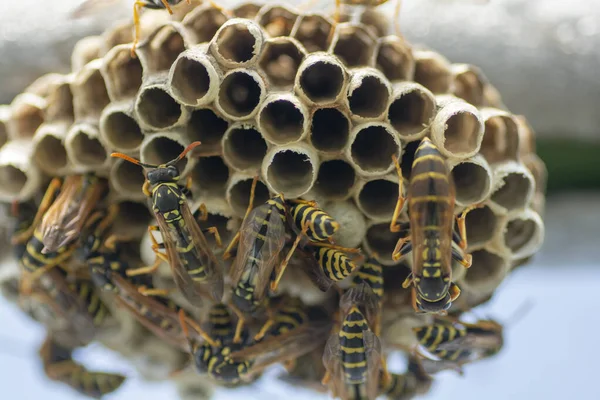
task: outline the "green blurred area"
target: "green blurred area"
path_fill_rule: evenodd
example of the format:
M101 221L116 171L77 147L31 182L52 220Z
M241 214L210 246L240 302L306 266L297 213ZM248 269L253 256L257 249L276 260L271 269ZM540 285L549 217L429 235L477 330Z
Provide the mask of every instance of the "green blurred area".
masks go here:
M548 194L579 190L600 190L600 141L581 142L570 139L540 139L538 135L537 146L537 153L545 161L548 171Z

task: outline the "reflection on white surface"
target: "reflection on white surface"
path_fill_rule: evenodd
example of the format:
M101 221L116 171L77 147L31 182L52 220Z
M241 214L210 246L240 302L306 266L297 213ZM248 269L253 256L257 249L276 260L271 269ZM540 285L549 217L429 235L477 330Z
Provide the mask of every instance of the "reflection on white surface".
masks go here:
M600 266L549 268L535 265L521 268L506 280L489 306L477 313L494 316L499 319L507 318L527 299L535 303L526 317L507 330L505 349L496 357L465 368L465 378L449 371L438 376L432 392L424 398L429 400L446 399L545 399L600 400L600 382L596 381L600 353L596 334L600 328L598 313L597 293L600 281ZM69 390L46 380L36 357L37 349L43 338L43 330L4 302L0 302L0 341L0 381L4 399L43 400L69 400L82 398ZM223 390L218 392L214 399L221 400L237 398L252 399L289 399L324 398L314 393L287 386L272 379L274 371L250 387L231 391ZM146 383L134 377L126 382L110 399L177 399L175 388L168 384ZM81 356L87 365L125 372L132 370L123 360L98 346L94 346Z

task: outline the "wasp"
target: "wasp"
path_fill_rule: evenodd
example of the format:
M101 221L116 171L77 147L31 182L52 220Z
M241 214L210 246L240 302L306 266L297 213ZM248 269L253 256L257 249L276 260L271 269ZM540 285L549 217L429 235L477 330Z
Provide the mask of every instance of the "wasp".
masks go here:
M233 340L236 333L233 317L226 305L222 303L217 303L211 307L204 330L210 339L200 343L195 340L188 340L189 351L193 358L195 367L199 373L206 374L215 381L226 386L235 386L249 381L248 373L251 366L250 361L236 361L230 358L230 354L243 348L249 339L248 332L244 329L240 336L241 340ZM185 336L189 338L189 331L182 311L180 311L180 324ZM201 327L190 325L197 331Z
M460 289L451 280L452 260L456 260L467 269L471 264L471 256L464 253L467 246L465 223L466 214L476 206L466 208L457 219L458 232L453 229L455 196L455 190L446 165L438 149L428 138L424 138L416 150L409 186L408 203L409 223L397 223L406 199L403 194L401 169L396 157L392 156L399 178L399 198L395 208L390 226L391 232L402 232L391 257L397 261L403 256L412 251L413 263L412 272L401 285L406 289L413 283L412 296L414 309L418 312L445 313L460 294Z
M187 186L180 186L180 173L175 164L181 160L191 150L198 146L201 142L193 142L177 158L161 165L145 164L122 153L112 153L111 157L117 157L141 166L147 170L147 178L143 187L143 192L152 199L152 208L159 226L150 226L149 229L153 243L152 247L157 256L156 263L152 266L140 269L134 273L142 274L151 272L157 269L161 260L169 263L177 286L188 301L194 305L200 306L203 302L203 298L207 291L213 300L219 302L223 295L223 274L221 265L214 255L203 233L189 208L186 195L192 182L188 179ZM214 234L218 247L222 244L216 227L211 227L204 230ZM160 230L163 240L163 245L159 244L151 233L156 230ZM204 206L200 206L201 218L205 219L209 216ZM166 255L159 251L163 246L166 250Z
M340 224L324 211L318 208L316 203L312 201L302 202L294 201L287 201L291 218L294 223L297 230L304 233L309 240L315 242L321 242L327 240L331 240L332 236L338 231Z
M340 310L342 317L341 328L329 337L323 356L323 363L327 371L323 378L322 383L331 387L334 396L346 400L368 399L373 400L378 396L380 381L380 374L384 375L383 379L385 383L390 379L381 351L381 343L370 327L371 323L361 308L367 310L366 315L371 314L368 310L374 308L375 299L367 284L363 284L359 286L350 288L340 299Z
M390 400L408 400L420 395L427 393L430 389L434 379L424 370L421 359L412 354L409 355L407 371L403 374L390 373L391 379L383 386L380 387L380 394L384 395Z
M39 354L43 364L45 374L49 379L63 383L85 396L98 399L105 395L113 392L119 388L126 379L123 375L112 373L89 371L83 366L75 362L72 357L72 350L57 343L51 336L47 336L39 351Z
M384 288L383 267L377 260L377 255L373 254L372 257L368 258L359 268L353 279L353 285L357 286L362 284L364 282L368 284L377 302L377 309L373 329L376 335L379 336L381 327L380 328L381 309L384 293Z

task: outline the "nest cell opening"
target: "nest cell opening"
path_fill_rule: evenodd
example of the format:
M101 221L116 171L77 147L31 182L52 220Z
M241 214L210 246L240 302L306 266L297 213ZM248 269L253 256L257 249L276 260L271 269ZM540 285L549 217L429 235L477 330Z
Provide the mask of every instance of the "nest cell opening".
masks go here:
M344 71L340 65L331 63L324 61L320 61L308 66L301 72L299 83L300 88L307 97L314 103L329 103L335 101L340 94L343 88L345 80L345 75Z
M209 213L207 220L203 221L198 221L199 227L202 229L206 229L212 227L216 227L220 235L221 240L224 245L230 242L233 234L234 233L227 230L227 222L230 219L221 215ZM205 237L211 249L217 249L217 244L215 239L215 235L211 234L204 234Z
M206 66L203 62L185 57L181 57L174 64L172 73L171 88L173 94L186 104L191 105L195 105L206 96L209 91L211 84L211 77L207 68L213 69L211 65ZM211 64L208 61L204 60L207 64Z
M267 168L267 178L274 191L283 193L290 197L296 197L308 191L313 184L313 178L316 172L313 164L307 154L297 152L290 150L285 150L275 154L270 165Z
M481 245L491 240L497 224L497 217L488 206L485 206L480 208L474 209L467 214L465 222L466 226L467 240L469 247Z
M481 145L480 151L489 163L493 163L508 160L517 160L519 149L519 139L518 128L514 120L506 116L496 116L486 120L485 125L485 133Z
M358 87L354 88L349 94L348 98L350 110L354 115L365 118L376 118L383 114L387 107L390 95L388 87L376 76L365 76Z
M347 67L356 67L370 65L375 45L374 41L367 32L360 28L351 26L346 28L338 29L337 38L333 47L333 54L339 57Z
M248 3L244 4L238 6L232 10L232 13L235 17L240 18L253 19L257 15L259 11L263 6L259 4Z
M258 53L258 40L245 23L236 23L224 27L217 33L216 42L216 51L221 58L231 63L236 63L240 64L250 62Z
M476 288L481 286L488 287L493 283L495 287L503 277L506 271L506 261L501 257L482 249L472 252L472 265L466 272L465 281L468 285Z
M274 100L261 109L259 116L259 125L264 136L269 140L278 144L282 144L294 142L300 139L304 134L305 117L302 112L298 107L299 105L287 99L283 98Z
M414 90L401 95L391 103L388 112L388 118L391 124L401 137L409 137L423 132L430 124L435 112L435 105L430 97L418 90Z
M132 97L136 95L142 83L142 66L138 57L132 58L129 49L121 49L114 57L106 63L106 70L108 75L108 79L112 86L113 95L120 97Z
M229 169L225 164L223 158L219 156L212 156L208 157L203 157L199 158L191 173L193 183L199 186L203 191L214 192L219 192L224 191L226 183L229 177Z
M97 138L90 136L83 130L80 130L75 133L71 142L72 152L71 156L75 159L77 163L83 164L87 166L100 166L104 164L108 157L107 150Z
M82 106L86 108L86 112L91 111L99 113L110 103L110 101L104 79L99 70L94 70L87 78L83 83L82 81L80 92L83 98L79 98L74 102L76 108L78 101Z
M165 26L154 36L148 46L151 50L153 54L150 54L148 58L152 60L154 71L162 71L169 70L172 65L180 54L185 50L185 42L180 32L179 32L172 26Z
M539 228L534 220L517 218L512 220L507 224L504 235L504 243L513 253L517 253L522 250L539 236Z
M444 146L447 151L457 154L466 153L471 153L477 150L480 130L480 122L476 115L467 111L459 111L452 115L445 121L446 127L444 134Z
M259 65L265 73L271 83L276 86L288 87L292 86L299 67L304 58L304 54L296 44L287 38L281 38L277 41L270 41L266 42L259 60Z
M70 85L66 83L63 83L58 86L55 91L50 94L48 98L48 105L45 112L47 121L59 119L68 119L72 120L74 116L73 97Z
M187 128L188 137L194 141L198 140L205 146L219 144L228 127L227 121L218 116L212 109L199 109L192 112Z
M384 126L372 125L359 130L351 146L351 157L354 163L362 170L368 172L387 172L392 164L392 155L399 155L399 146L395 141L392 134Z
M267 150L267 146L266 142L258 130L251 128L238 127L230 130L224 139L223 150L224 155L232 167L240 170L259 169Z
M153 217L144 203L129 201L122 201L118 203L118 211L113 228L115 232L129 232L138 231L140 235L147 230L148 225L151 221Z
M18 195L24 187L27 181L27 177L25 173L21 170L11 165L4 165L0 167L0 192L6 195L13 196Z
M484 101L484 83L474 71L468 70L456 75L454 79L454 95L463 99L469 103L476 106L481 106Z
M223 81L220 87L218 97L218 101L221 108L225 113L234 117L241 118L248 116L254 112L258 106L263 96L263 89L259 83L254 76L245 71L236 71L226 76Z
M259 24L264 27L267 33L272 37L289 36L298 17L299 16L283 6L274 6L259 17Z
M205 8L201 10L198 8L198 12L192 11L189 13L187 18L185 18L184 23L189 32L194 36L194 43L202 43L209 42L215 35L220 27L229 19L224 15L222 11L214 8Z
M184 150L184 146L175 140L162 136L154 136L142 149L143 163L158 165L164 164L178 157L180 153ZM184 170L187 163L187 158L182 158L176 165L180 173Z
M368 229L365 238L365 240L371 252L378 254L380 260L387 260L389 263L392 259L392 253L401 234L402 233L395 233L390 231L390 226L389 222L371 225Z
M447 64L435 58L425 58L416 60L414 77L414 81L424 86L432 92L437 94L448 93L450 89L452 81L452 76Z
M67 166L67 153L61 139L51 135L46 135L36 145L33 158L38 166L47 173L52 174L58 170Z
M253 179L249 178L250 179L241 180L234 184L229 190L229 203L236 215L243 216L245 213L249 203L249 197ZM262 181L258 180L255 191L255 195L253 205L257 207L265 203L270 197L270 195L267 186Z
M409 48L402 43L396 42L383 42L379 48L376 60L377 68L382 71L388 80L392 81L400 81L412 79L414 64Z
M325 152L341 152L348 142L350 126L350 122L347 116L342 112L335 108L322 108L316 110L312 116L311 133L311 143L316 149Z
M325 18L318 15L308 15L306 16L302 16L294 36L305 48L309 52L326 51L329 45L329 39L333 25Z
M525 207L531 191L531 182L525 175L515 172L509 174L503 178L503 185L491 195L491 200L508 210L520 209Z
M456 193L456 200L462 204L473 204L482 201L489 192L491 181L491 177L486 169L476 163L465 161L455 166L452 170L451 174L455 185Z
M19 104L18 108L14 108L11 117L12 121L16 126L15 132L16 131L20 137L32 137L38 128L44 121L44 111L36 106L29 104Z
M142 144L143 136L141 129L137 123L132 117L121 111L116 111L106 116L102 124L101 128L107 141L116 148L127 151L136 149Z
M356 174L353 167L345 161L341 160L330 160L324 162L320 165L318 174L314 189L318 194L328 200L340 200L348 197L356 181Z
M151 127L155 129L164 129L175 125L180 118L182 113L182 108L173 98L173 97L162 88L158 87L151 87L142 91L138 98L137 111L138 117Z
M359 194L358 199L361 208L368 217L380 219L383 218L391 218L398 199L398 183L383 179L368 181L362 188Z
M143 168L127 161L124 160L117 163L114 173L111 174L111 179L113 179L118 187L122 188L129 193L136 193L140 192L145 180Z

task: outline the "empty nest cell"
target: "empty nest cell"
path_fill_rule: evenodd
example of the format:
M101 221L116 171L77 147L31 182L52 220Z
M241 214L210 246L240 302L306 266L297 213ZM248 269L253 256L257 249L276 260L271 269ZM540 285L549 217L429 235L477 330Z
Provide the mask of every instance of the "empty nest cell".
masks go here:
M141 144L143 139L143 134L139 126L133 117L129 114L129 102L125 109L110 106L105 109L100 120L100 128L101 134L106 142L112 147L120 151L127 152L137 150Z
M159 165L164 164L178 157L185 147L184 143L174 137L165 136L158 134L145 138L140 151L141 162L154 165ZM184 171L187 162L187 158L183 158L176 165L180 172Z
M292 34L294 38L298 40L305 48L309 52L327 51L329 44L329 40L333 26L330 20L321 15L302 15L297 23L296 27Z
M272 85L282 87L292 87L299 67L306 55L306 53L301 44L293 38L285 37L278 37L266 41L258 62L260 67L263 71Z
M356 127L353 131L351 144L346 151L349 158L359 173L369 176L385 174L391 171L393 167L392 158L392 154L400 158L401 150L401 146L400 142L395 136L390 126L386 124L372 123L367 123Z
M346 146L348 142L350 131L350 119L341 109L333 108L321 108L317 109L313 112L311 121L310 138L311 143L317 150L328 153L332 153L341 152Z
M384 265L389 266L398 264L399 263L392 260L392 253L398 240L400 237L400 233L390 232L390 225L388 221L384 223L376 223L369 226L363 244L371 255L376 254L377 256L377 260Z
M489 166L483 157L478 155L466 160L452 161L450 169L456 192L456 202L460 205L468 205L481 202L488 197L492 188L492 172Z
M440 108L433 121L431 127L432 140L442 154L448 157L465 158L473 156L479 151L484 134L484 126L483 121L479 112L475 107L461 100L453 100L456 98L445 98L439 102Z
M202 43L209 42L215 35L218 30L229 18L220 10L213 7L209 4L205 6L199 6L197 7L186 15L182 22L190 36L190 40L194 43Z
M295 88L298 94L311 104L324 105L336 102L341 96L346 85L346 72L343 66L336 58L324 53L315 53L307 57L300 67L295 82Z
M318 166L318 158L314 151L310 147L305 144L298 143L290 145L272 148L264 158L262 166L262 176L266 179L266 183L273 192L282 193L289 198L299 197L309 191L313 186L316 179Z
M510 114L500 110L492 109L484 109L483 114L485 122L485 131L480 151L489 163L495 163L510 160L517 160L519 155L519 135L517 122Z
M451 87L453 79L451 70L451 66L448 60L438 53L431 51L414 51L415 61L414 81L424 86L435 94L441 94L448 93Z
M135 107L136 113L140 121L146 126L156 130L169 128L178 124L183 114L182 106L167 92L166 86L158 85L153 86L148 86L142 89L136 101Z
M138 57L131 57L131 49L129 45L121 45L115 47L106 54L101 71L105 79L109 97L113 101L134 97L137 93L142 83L142 66Z
M40 139L35 145L33 156L36 164L45 172L49 174L55 174L61 169L66 167L68 163L67 153L61 138L53 135L47 134Z
M418 139L425 135L434 117L436 111L435 100L431 92L421 85L414 83L403 83L395 86L391 102L388 109L388 119L393 128L397 131L401 138L409 140Z
M260 167L267 150L267 144L257 128L255 127L239 124L235 124L230 127L223 137L223 155L228 164L233 168L239 171L257 171Z
M291 94L283 94L269 96L262 105L258 115L258 122L259 128L264 137L271 142L277 144L285 144L295 142L300 140L306 136L308 129L308 112L300 100Z
M153 218L145 204L142 202L136 202L127 200L118 202L118 213L114 223L113 231L118 232L125 237L134 238L141 238L147 231L149 225Z
M226 183L229 177L229 169L226 165L222 157L218 156L210 156L208 157L200 157L192 170L191 175L193 184L198 186L203 191L214 193L224 193Z
M508 262L501 256L485 249L481 249L471 253L472 257L472 265L467 271L464 279L469 289L487 293L493 291L501 283L508 271Z
M378 44L376 56L376 67L381 70L386 77L391 82L412 80L415 69L415 61L410 47L401 37L395 36L388 36L378 40Z
M250 65L255 63L262 49L263 41L263 34L261 28L256 23L245 19L235 18L228 21L221 26L217 32L211 43L211 50L213 55L220 64L228 68L236 68Z
M350 196L356 182L356 174L353 167L344 160L335 159L322 162L320 166L314 188L318 198L322 198L328 201L337 201L345 199Z
M491 198L492 202L506 211L510 211L524 208L529 202L533 194L535 184L532 176L530 172L520 164L512 164L499 168L495 171L495 179L498 183L497 189L492 193Z
M168 85L174 97L181 103L189 106L198 107L209 103L213 101L217 94L220 81L220 73L209 56L205 54L203 47L195 47L181 54L172 66L169 75Z
M31 138L40 125L44 122L44 111L46 106L46 102L42 98L32 94L27 93L16 96L11 105L11 109L10 118L7 124L8 131L8 135L14 138Z
M25 172L16 167L12 165L0 165L0 195L5 198L15 198L24 188L27 182L28 178Z
M363 213L369 218L375 221L387 221L391 220L398 198L398 184L396 176L387 176L380 179L376 179L368 181L360 188L356 197L357 204Z
M168 71L181 53L185 51L186 47L186 41L179 30L180 26L173 23L168 23L157 28L153 33L149 35L148 40L140 45L136 50L143 67L144 74L147 75L163 71Z
M347 67L359 67L372 65L373 56L375 47L375 39L363 25L356 25L345 23L338 25L331 44L330 51L341 59Z
M235 215L242 217L244 216L248 206L251 187L252 185L253 177L247 177L243 178L232 179L232 183L227 187L227 200ZM265 203L270 197L269 191L266 185L260 180L256 184L254 203L254 207L260 206L260 205Z
M106 148L100 141L98 137L99 133L96 127L86 124L78 124L73 126L67 135L66 142L66 148L68 156L75 165L80 165L97 168L105 164L108 158L108 153Z
M79 120L87 118L98 119L102 111L110 102L104 78L101 73L100 70L102 60L98 59L91 62L84 67L75 77L71 85L71 89L73 94L73 98L75 118Z
M391 89L389 84L380 72L371 68L366 68L357 70L352 73L348 89L348 102L349 108L354 117L365 120L368 119L378 119L382 117L387 109L391 93Z
M216 104L218 108L225 116L234 120L238 120L250 118L258 111L258 107L264 99L266 95L266 89L263 81L256 71L241 69L237 69L227 73L220 86Z
M117 160L111 168L110 177L110 182L114 189L118 192L120 196L137 200L143 200L145 196L142 191L142 187L144 183L145 179L143 168L139 166L124 160Z
M502 246L500 246L509 250L513 259L518 259L528 257L534 254L539 250L544 238L544 225L540 215L529 209L521 213L508 217L504 220L500 230Z
M496 230L498 222L498 218L494 213L488 205L472 210L467 214L465 222L466 225L467 241L470 248L478 247L485 244L492 239L493 234Z
M45 112L45 123L64 120L65 121L72 121L74 117L73 97L70 86L70 77L63 77L62 81L57 83L53 88L47 97L47 106Z
M479 107L484 104L484 90L487 80L479 68L472 65L464 64L453 64L451 68L454 80L453 83L453 91L454 95L465 100L469 103Z
M235 17L240 18L252 19L256 17L262 6L261 4L249 3L244 3L239 5L232 10L232 13Z
M298 14L286 7L275 5L265 5L259 12L256 18L259 24L264 27L265 31L272 37L289 36L298 18Z
M192 141L200 141L203 145L198 149L201 154L204 149L220 146L221 141L229 125L227 121L219 116L211 109L197 109L192 112L190 119L186 127L186 131L188 138Z

